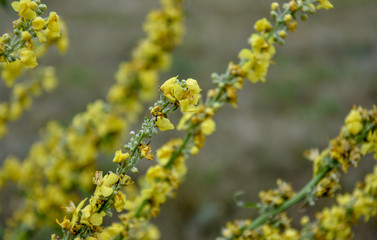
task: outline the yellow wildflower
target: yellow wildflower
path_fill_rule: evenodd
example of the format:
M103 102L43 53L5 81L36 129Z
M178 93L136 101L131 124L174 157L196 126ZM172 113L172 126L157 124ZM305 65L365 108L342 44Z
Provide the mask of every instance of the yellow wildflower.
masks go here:
M117 192L117 196L116 194L115 199L114 206L117 212L120 212L125 209L125 206L126 198L125 194L121 193L122 192Z
M31 50L25 49L21 51L20 58L20 59L23 64L26 68L33 68L37 66L38 64L36 60L36 56L34 52Z
M116 151L115 156L113 160L113 162L118 163L120 163L124 161L129 158L129 154L128 152L123 154L121 150L117 150L119 151Z
M108 173L110 174L106 174L103 178L102 184L99 187L98 192L105 197L106 197L110 196L113 192L115 190L110 186L114 184L119 180L119 176L114 173ZM97 193L97 190L96 191Z
M5 81L5 82L8 87L13 85L14 79L16 79L20 74L22 70L23 66L22 62L20 60L16 60L16 61L9 63L3 65L4 67L1 72L1 76Z
M35 18L36 17L36 13L35 10L37 6L38 5L34 2L31 2L31 0L20 0L19 2L15 1L11 4L11 5L15 11L19 12L19 15L28 20L31 20Z
M207 119L206 119L201 123L200 128L203 134L206 135L210 135L214 132L216 128L216 124L213 119L209 118Z
M148 183L152 185L155 181L156 180L160 179L161 180L166 178L166 173L164 169L161 165L157 165L149 168L146 174L146 179L148 182Z
M361 151L362 155L365 155L370 152L375 151L377 150L377 131L370 131L368 134L367 138L367 142L363 144L360 151Z
M32 25L32 26L35 31L39 31L43 29L45 26L45 21L44 19L40 17L37 17L33 20Z
M317 9L321 9L323 8L328 10L329 9L333 8L333 6L329 0L318 0L319 4L317 5Z
M178 84L177 81L178 76L174 77L173 77L164 82L164 83L160 88L163 92L166 98L167 97L171 102L175 103L176 101L175 95L174 93L174 89L178 88L175 86Z
M27 31L23 31L21 34L22 40L27 41L28 41L32 38L31 34Z
M362 117L358 110L353 109L348 115L345 120L346 127L351 134L354 135L358 134L362 129L363 128L362 121Z
M161 87L161 89L166 97L172 102L175 103L178 101L179 105L181 108L182 112L192 112L197 110L195 106L198 102L200 95L201 90L196 80L190 78L186 80L186 88L184 89L177 80L177 77L173 77L166 81Z
M270 23L266 18L263 18L259 20L255 23L254 27L256 31L261 32L268 31L272 30L272 27Z
M252 34L250 41L252 46L252 50L250 49L242 49L238 55L240 59L246 60L242 65L242 70L248 75L246 75L249 80L254 83L260 81L265 82L265 77L272 58L275 53L275 49L273 45L265 41L263 37L257 34Z
M59 222L58 218L57 220L56 218L56 222L60 225L62 229L70 229L71 224L70 220L65 217L64 218L62 222Z
M145 159L150 160L152 160L154 157L154 155L149 152L151 152L151 148L149 144L141 144L140 143L139 148L141 152L141 154Z
M178 97L181 109L184 112L192 112L196 110L195 106L198 102L200 97L200 94L201 90L196 80L189 78L186 82L187 90L181 93Z
M271 5L271 10L276 11L279 7L279 3L275 2L274 1Z
M50 12L49 19L48 17L47 24L49 31L50 29L51 35L52 37L57 38L55 37L60 37L60 32L59 17L56 12Z
M164 131L174 129L174 125L171 123L169 119L161 116L158 116L157 119L156 123L157 127L161 130L159 131Z

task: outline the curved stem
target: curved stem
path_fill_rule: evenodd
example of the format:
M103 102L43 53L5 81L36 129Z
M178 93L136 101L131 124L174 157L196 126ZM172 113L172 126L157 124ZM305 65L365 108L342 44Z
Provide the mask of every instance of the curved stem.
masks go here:
M280 206L277 208L265 213L261 215L253 221L251 225L246 229L251 230L252 230L262 225L268 221L272 217L284 211L294 205L298 202L305 198L319 182L328 172L334 168L334 166L329 165L325 165L318 173L306 186L302 188L300 192L298 193L292 198L286 201Z

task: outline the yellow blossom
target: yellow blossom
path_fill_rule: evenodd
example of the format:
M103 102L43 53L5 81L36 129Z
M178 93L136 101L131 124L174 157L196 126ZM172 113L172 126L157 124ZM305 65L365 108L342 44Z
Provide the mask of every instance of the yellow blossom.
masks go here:
M276 11L279 7L279 3L275 2L274 1L271 5L271 10Z
M351 134L354 135L358 134L362 129L363 128L362 121L361 123L362 119L361 115L358 110L353 109L347 116L345 120L346 127Z
M32 25L32 26L35 31L39 31L43 29L45 26L45 21L44 19L40 17L37 17L33 20Z
M102 184L99 186L99 190L98 192L105 197L107 197L111 195L114 191L112 187L111 186L116 183L119 179L119 176L114 173L109 173L111 174L106 174L103 178Z
M56 12L50 12L49 17L47 21L47 24L48 28L51 32L51 36L55 38L58 37L60 37L60 32L59 17Z
M151 152L151 148L149 144L140 144L139 149L141 151L141 155L146 159L148 160L152 160L154 157L155 156L150 153Z
M1 76L5 81L5 82L8 87L13 85L14 79L16 79L20 74L23 68L23 65L21 61L17 59L16 61L9 63L6 64L2 63L0 65L3 64L4 67L1 72Z
M161 116L158 116L157 119L156 123L157 127L161 130L159 131L164 131L174 129L174 125L171 123L169 119Z
M35 10L37 6L35 2L31 2L31 0L20 0L19 2L15 1L11 4L14 10L20 13L18 14L28 20L31 20L35 18L36 17L36 13Z
M216 124L213 119L209 118L207 119L206 119L201 123L200 128L204 135L210 135L214 132L216 128Z
M176 101L175 95L174 93L174 89L178 88L175 86L178 84L177 81L178 76L174 77L173 77L164 82L164 83L160 88L163 92L166 98L167 97L171 102L175 103Z
M161 89L166 97L172 102L174 103L178 102L182 112L193 112L197 110L195 106L198 102L200 95L201 90L196 80L190 78L186 80L186 86L184 89L180 84L177 79L177 77L173 77L166 81L161 87Z
M317 5L317 9L321 9L323 8L328 10L329 9L333 8L333 6L329 0L318 0L319 4Z
M57 219L56 218L56 222L60 225L62 229L70 229L71 224L70 220L65 217L64 218L62 222L57 221L59 220Z
M263 18L259 20L255 23L254 27L256 31L261 32L268 31L272 30L272 27L270 23L266 18Z
M27 31L23 31L21 34L22 40L27 41L31 39L32 38L31 34Z
M116 150L115 156L113 160L113 162L118 163L120 163L124 161L129 158L129 154L128 152L126 153L122 153L121 149L120 151L119 149L117 152Z
M114 206L117 212L120 212L125 209L125 206L126 198L125 194L121 193L122 192L117 192L117 196L116 194L115 199Z
M36 60L36 56L34 52L32 50L24 49L21 51L20 58L20 59L23 64L26 68L33 68L37 66L38 64Z

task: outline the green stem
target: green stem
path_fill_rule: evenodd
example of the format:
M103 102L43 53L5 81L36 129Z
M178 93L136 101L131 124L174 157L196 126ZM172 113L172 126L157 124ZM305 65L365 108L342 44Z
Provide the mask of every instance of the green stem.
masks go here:
M137 210L135 214L136 217L139 217L141 213L142 210L147 203L149 201L146 199L144 199Z
M187 143L192 136L195 129L197 125L197 124L191 126L191 130L187 133L185 138L183 142L178 149L174 153L171 157L168 162L165 166L165 168L171 168L172 164L173 164L175 159L180 155L185 147L186 147Z
M327 165L322 168L322 169L303 189L292 198L286 201L280 206L277 208L265 213L261 215L253 221L251 225L246 229L251 230L252 230L257 228L265 223L274 216L284 211L303 199L309 194L310 194L312 190L327 173L335 167L329 166L331 165Z

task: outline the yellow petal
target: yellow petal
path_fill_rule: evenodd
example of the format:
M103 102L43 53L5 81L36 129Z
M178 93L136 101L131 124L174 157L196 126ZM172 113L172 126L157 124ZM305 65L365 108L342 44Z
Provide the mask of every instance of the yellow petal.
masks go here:
M215 130L216 129L216 125L213 119L209 118L210 119L207 119L202 122L200 127L202 132L204 135L208 135L212 134Z
M239 58L244 59L251 59L253 56L253 54L250 49L243 49L239 52L238 56Z
M105 186L109 186L115 183L119 180L119 176L118 175L114 173L112 173L105 175L105 177L103 179L103 185Z
M20 8L20 2L12 2L11 7L12 5L12 7L15 11L19 12Z
M156 123L157 127L161 130L159 131L164 131L174 129L174 125L171 123L169 119L165 118L158 117L158 119Z
M89 220L92 225L96 226L100 226L103 222L103 214L98 213L94 213L90 218Z
M106 197L110 196L113 192L114 191L112 187L110 187L102 186L100 189L101 194L105 197Z

